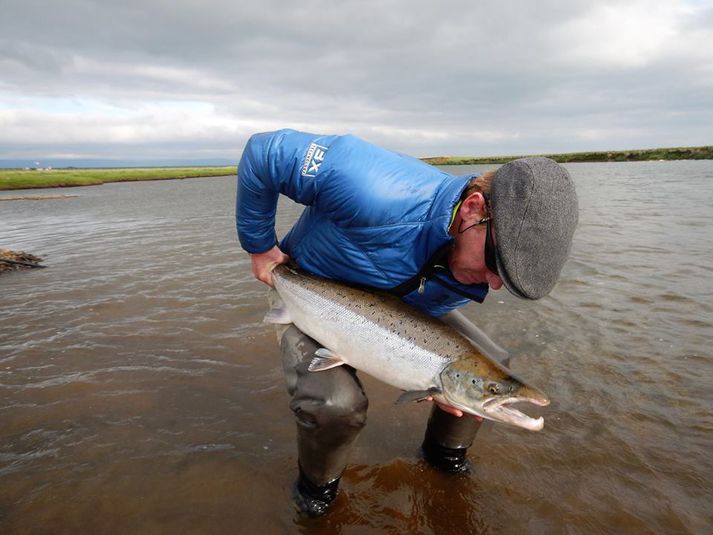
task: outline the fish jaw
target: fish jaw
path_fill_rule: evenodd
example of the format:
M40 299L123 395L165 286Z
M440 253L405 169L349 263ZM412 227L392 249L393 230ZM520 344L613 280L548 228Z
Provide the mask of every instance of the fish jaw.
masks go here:
M531 400L517 397L503 400L497 400L497 403L486 404L483 408L486 418L524 428L533 431L540 431L544 426L544 421L543 417L533 418L509 406L508 404L523 401L534 402Z
M518 379L508 373L506 369L500 366L494 366L485 375L483 365L475 366L469 362L456 361L447 366L441 374L443 391L438 401L461 410L466 413L533 431L540 431L544 426L544 419L531 417L510 406L512 403L525 402L544 407L550 403L546 395L537 389L523 383Z

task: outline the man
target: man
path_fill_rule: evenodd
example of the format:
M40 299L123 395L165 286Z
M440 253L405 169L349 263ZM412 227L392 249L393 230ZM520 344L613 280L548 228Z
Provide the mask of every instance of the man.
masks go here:
M546 157L517 160L485 175L454 176L417 160L382 149L352 136L319 135L288 130L254 135L247 143L239 165L236 216L240 244L251 256L254 276L272 286L272 268L291 259L303 269L319 276L391 292L407 303L454 326L482 348L496 350L483 334L455 309L472 300L482 303L490 288L496 290L504 286L520 298L537 299L547 295L555 284L568 254L577 220L577 200L573 183L565 169ZM281 351L292 408L297 418L299 472L294 500L302 511L313 516L323 513L333 500L352 445L365 422L368 402L354 370L345 365L315 374L306 368L319 345L292 326L281 336ZM426 461L441 469L455 472L467 469L466 456L480 423L454 408L440 405L433 408L422 447ZM278 245L274 224L277 200L281 193L306 206L302 216Z

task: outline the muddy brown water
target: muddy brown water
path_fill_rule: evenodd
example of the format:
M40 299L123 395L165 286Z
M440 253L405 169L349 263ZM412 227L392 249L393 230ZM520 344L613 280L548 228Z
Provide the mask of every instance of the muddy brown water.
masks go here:
M266 310L265 289L250 276L248 256L238 248L234 227L234 177L115 184L62 190L78 197L57 201L7 201L0 205L0 246L41 255L49 269L3 274L0 279L0 533L708 533L713 522L713 359L713 161L568 165L578 187L582 215L571 258L553 295L538 302L522 302L501 291L492 293L484 305L468 305L464 312L513 355L512 369L548 393L554 404L543 410L545 429L537 434L496 424L484 425L471 452L472 473L453 477L434 472L418 456L428 408L425 404L393 406L399 392L361 374L370 398L369 421L355 448L334 510L322 520L300 520L289 503L296 462L294 422L288 409L273 328L260 322ZM284 233L299 213L299 206L282 202L277 232Z

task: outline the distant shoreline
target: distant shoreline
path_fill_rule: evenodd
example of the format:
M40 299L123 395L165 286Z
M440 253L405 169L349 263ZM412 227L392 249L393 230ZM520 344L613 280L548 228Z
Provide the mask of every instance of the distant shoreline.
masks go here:
M84 186L115 182L175 179L236 175L236 166L227 167L199 167L123 168L72 168L50 169L0 169L0 191L26 189ZM713 146L667 148L634 150L546 154L542 155L561 163L592 162L615 162L713 159ZM485 164L501 164L524 156L513 156L467 157L446 156L421 158L426 163L439 166Z
M63 195L31 195L9 196L0 196L0 202L4 201L8 201L43 200L48 200L65 199L70 198L77 197L77 195Z
M99 169L95 168L75 169L19 169L8 170L0 169L0 190L34 189L39 188L86 186L114 182L176 179L224 176L236 174L236 166L228 167L160 168L116 168Z
M644 149L617 151L584 152L552 154L542 154L536 156L544 156L561 163L594 162L619 162L673 160L690 160L713 159L713 146L702 146L698 147L689 147ZM514 159L525 157L532 157L536 155L528 155L526 156L467 157L450 156L422 158L428 164L441 166L450 165L495 164L505 163Z

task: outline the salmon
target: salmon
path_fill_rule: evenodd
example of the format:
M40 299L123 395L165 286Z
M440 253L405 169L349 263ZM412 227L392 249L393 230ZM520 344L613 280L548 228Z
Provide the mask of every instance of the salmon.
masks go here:
M535 431L543 428L544 418L533 418L514 408L512 404L525 402L540 406L549 405L549 399L545 394L514 376L510 370L484 354L463 335L437 318L431 317L407 305L395 296L365 290L311 275L287 265L279 265L273 271L273 279L279 299L264 318L267 323L292 324L321 345L309 366L309 371L318 372L346 364L404 391L398 401L418 401L428 398L483 418Z

